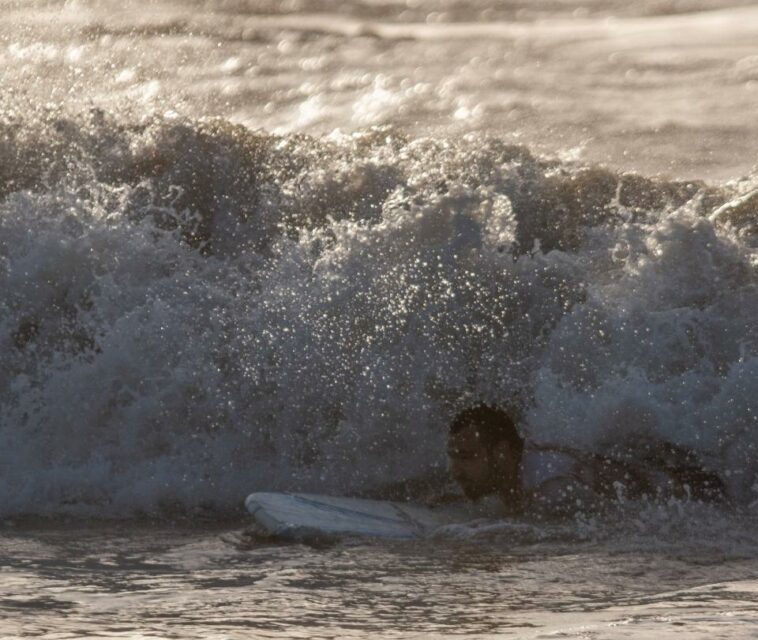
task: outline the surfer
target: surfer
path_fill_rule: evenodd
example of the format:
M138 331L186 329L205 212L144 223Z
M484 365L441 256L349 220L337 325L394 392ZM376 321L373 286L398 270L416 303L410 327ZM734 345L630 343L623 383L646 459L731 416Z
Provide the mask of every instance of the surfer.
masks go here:
M724 486L718 476L703 469L692 453L665 442L638 442L635 448L613 451L604 456L558 447L539 446L526 440L520 435L514 420L505 410L479 404L457 414L450 427L448 449L451 474L468 498L475 500L488 495L498 495L510 513L536 512L548 515L570 515L579 511L594 511L611 501L645 498L658 499L672 497L712 501L724 498Z

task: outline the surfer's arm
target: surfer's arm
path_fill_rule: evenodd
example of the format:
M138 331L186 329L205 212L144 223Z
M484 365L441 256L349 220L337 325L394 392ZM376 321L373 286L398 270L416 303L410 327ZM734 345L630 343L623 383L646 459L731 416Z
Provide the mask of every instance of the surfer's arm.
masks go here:
M423 500L424 503L430 506L439 506L452 504L466 502L466 497L459 493L448 492L431 496Z
M455 495L449 490L450 482L445 472L432 472L426 474L383 484L371 490L363 493L363 497L374 499L401 501L412 501L427 504L445 504L462 500L461 494Z
M547 480L527 493L527 500L530 511L538 513L544 516L559 517L572 516L578 512L592 510L597 506L598 496L590 487L572 476L559 476Z
M597 505L598 497L591 487L592 477L592 470L578 454L562 450L534 447L526 451L522 459L522 469L521 478L524 503L522 508L529 512L541 514L545 516L570 516L579 511L591 510Z

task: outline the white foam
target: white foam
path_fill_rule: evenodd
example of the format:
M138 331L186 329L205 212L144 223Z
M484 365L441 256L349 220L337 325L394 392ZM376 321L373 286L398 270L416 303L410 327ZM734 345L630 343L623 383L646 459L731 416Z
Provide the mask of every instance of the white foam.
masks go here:
M387 130L321 140L271 137L235 129L160 118L133 129L70 122L52 129L37 123L36 138L75 136L91 153L57 182L9 195L0 206L0 333L4 357L0 371L0 512L123 515L193 509L235 510L251 491L292 489L350 494L445 470L445 428L454 411L467 401L523 402L528 408L526 428L534 439L597 450L627 431L643 430L698 451L741 500L754 500L758 362L754 252L749 237L718 222L698 197L678 210L664 203L649 212L610 201L600 215L578 208L557 186L561 175L522 151L479 138L404 141ZM155 169L132 184L96 175L121 175L144 165ZM209 237L193 247L184 240L199 229Z

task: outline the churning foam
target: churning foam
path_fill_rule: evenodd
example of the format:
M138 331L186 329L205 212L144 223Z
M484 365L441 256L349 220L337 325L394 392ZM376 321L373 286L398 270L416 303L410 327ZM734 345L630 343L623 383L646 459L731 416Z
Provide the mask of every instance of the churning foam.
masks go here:
M758 430L758 255L758 197L754 178L718 187L658 180L536 158L528 150L479 136L456 139L410 139L389 128L321 139L297 135L278 137L219 122L155 117L138 122L97 111L79 120L48 112L2 122L0 190L0 342L0 513L130 515L203 509L234 510L251 490L284 489L354 493L444 470L446 423L467 402L481 401L522 406L531 439L596 451L622 438L651 433L698 451L741 501L754 500Z

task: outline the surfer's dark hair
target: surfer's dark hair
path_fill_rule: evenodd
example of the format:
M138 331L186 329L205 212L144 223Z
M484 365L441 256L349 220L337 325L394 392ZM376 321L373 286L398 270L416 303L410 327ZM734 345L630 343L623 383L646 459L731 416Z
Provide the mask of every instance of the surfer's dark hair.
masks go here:
M493 448L502 441L506 441L519 457L523 453L524 441L517 430L514 418L505 410L485 404L480 404L465 409L458 413L451 424L449 431L451 435L457 433L470 426L477 428L481 442L488 448Z

